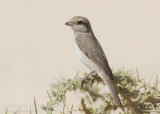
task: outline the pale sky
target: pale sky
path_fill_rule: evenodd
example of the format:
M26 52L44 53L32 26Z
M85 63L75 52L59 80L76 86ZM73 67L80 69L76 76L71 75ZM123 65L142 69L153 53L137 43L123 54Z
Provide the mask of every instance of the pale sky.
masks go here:
M0 88L1 92L0 103L0 111L3 111L4 107L12 104L15 106L20 105L27 105L33 104L33 96L35 96L39 104L45 104L48 99L46 97L46 90L50 90L50 84L53 83L56 77L60 79L65 76L68 77L73 77L76 73L76 71L89 72L88 68L83 65L76 54L73 44L73 33L71 29L63 24L74 16L86 16L90 21L95 35L104 49L110 65L114 70L124 67L127 69L133 69L134 72L137 67L140 73L140 77L148 80L151 75L160 75L160 0L103 0L99 1L93 0L83 0L79 1L75 0L1 0L0 3L0 63Z

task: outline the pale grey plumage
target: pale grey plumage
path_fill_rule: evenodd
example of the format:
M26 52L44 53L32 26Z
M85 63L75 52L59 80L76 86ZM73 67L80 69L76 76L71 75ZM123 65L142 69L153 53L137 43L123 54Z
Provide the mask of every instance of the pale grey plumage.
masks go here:
M111 70L107 61L107 59L98 41L95 37L91 28L90 22L89 22L87 18L78 16L74 17L70 20L70 21L66 23L66 25L71 26L73 30L75 35L74 44L76 48L76 51L82 62L93 71L95 71L103 80L107 86L108 86L115 103L119 106L121 107L122 106L120 100L116 91L111 81L113 79L113 75Z

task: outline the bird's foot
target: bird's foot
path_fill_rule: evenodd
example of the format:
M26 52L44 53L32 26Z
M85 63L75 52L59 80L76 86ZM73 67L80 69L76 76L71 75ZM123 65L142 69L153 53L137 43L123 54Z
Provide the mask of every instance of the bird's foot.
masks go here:
M91 76L92 80L91 78L91 84L90 85L92 86L96 77L99 75L97 74L95 74Z
M93 71L89 73L86 77L80 79L82 80L81 87L82 88L84 84L86 79L91 75L91 80L90 78L91 82L91 86L94 82L94 79L99 75L94 73L96 72Z

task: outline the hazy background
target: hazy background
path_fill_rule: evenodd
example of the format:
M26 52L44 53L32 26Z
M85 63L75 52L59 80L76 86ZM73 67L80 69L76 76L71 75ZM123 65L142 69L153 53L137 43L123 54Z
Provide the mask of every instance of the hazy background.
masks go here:
M82 74L85 71L89 71L80 61L75 52L73 44L73 33L71 29L63 24L74 16L85 16L90 20L94 33L101 44L108 58L110 65L115 70L124 66L127 70L133 68L134 71L137 66L141 77L147 80L153 73L155 76L160 73L160 0L90 0L14 0L0 0L0 111L2 112L6 106L10 109L16 109L22 105L21 108L28 109L33 106L33 96L35 96L39 105L45 104L48 99L46 97L46 90L50 90L50 84L55 81L55 77L59 78L64 76L69 77L73 77L76 73L76 71L81 71Z

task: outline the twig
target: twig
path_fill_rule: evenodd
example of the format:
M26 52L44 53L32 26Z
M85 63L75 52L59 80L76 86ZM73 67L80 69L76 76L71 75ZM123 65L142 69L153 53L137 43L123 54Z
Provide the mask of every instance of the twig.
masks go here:
M71 110L70 114L72 114L73 110L73 105L72 103Z
M30 114L32 114L32 111L30 107Z
M75 80L79 73L78 71L77 73L73 80L72 81L72 85L74 81Z
M155 91L157 95L158 93L158 76L157 74L156 80Z
M136 87L136 82L137 84L136 78L135 76L133 80L134 82L134 87Z
M87 96L88 96L94 108L96 108L96 107L89 93L90 92L87 92Z
M136 68L138 81L140 80L139 75L138 69Z
M49 99L50 97L51 102L52 100L52 98L47 90L46 91L47 92Z
M123 67L122 71L124 74L124 64Z
M151 105L153 109L154 111L155 109L152 103L151 104Z
M35 110L35 114L38 114L36 102L35 97L34 98L34 102Z
M8 111L7 107L5 113L6 114L7 114Z
M85 113L86 114L90 114L90 110L88 109L87 108L83 98L81 98L81 103L82 109Z
M62 112L66 111L65 110L66 102L65 96L64 94L63 101L63 111Z
M70 110L67 104L66 105L67 109Z
M60 82L58 82L57 94L59 91Z

